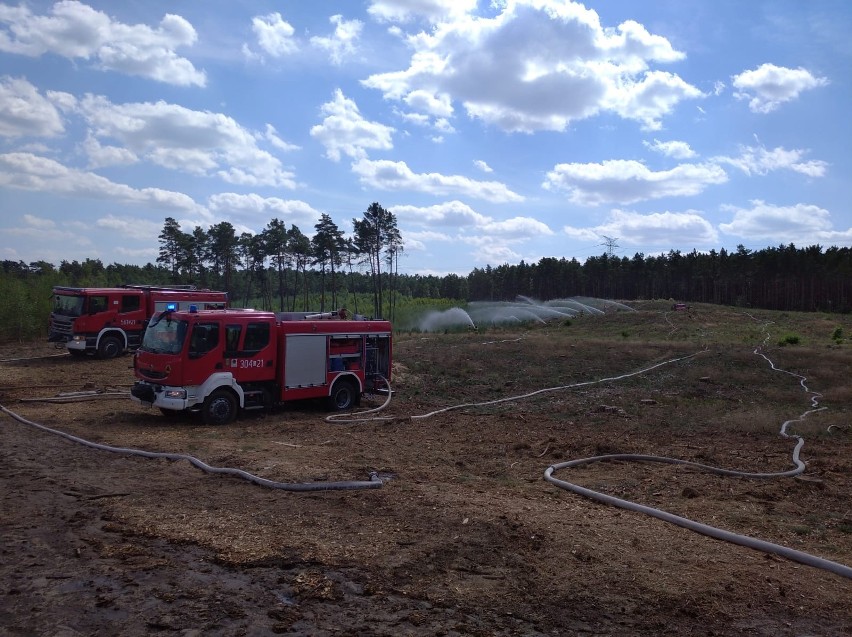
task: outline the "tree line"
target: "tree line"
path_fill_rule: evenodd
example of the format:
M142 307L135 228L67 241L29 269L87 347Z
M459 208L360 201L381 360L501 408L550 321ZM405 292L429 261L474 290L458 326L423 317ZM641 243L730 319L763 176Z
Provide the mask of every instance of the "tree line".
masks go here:
M307 307L312 287L309 281L309 269L318 270L320 281L320 311L326 310L326 292L329 292L330 307L337 308L340 291L338 273L347 268L351 275L356 269L368 272L373 300L372 315L393 317L399 257L404 247L395 216L374 201L360 218L353 219L353 234L347 238L327 213L323 213L314 228L313 238L308 238L298 226L273 218L258 234L243 232L238 236L233 225L225 220L205 230L197 225L192 232L184 232L175 218L167 217L159 237L160 245L157 263L169 271L172 284L193 281L203 288L212 285L233 293L235 272L242 270L241 292L245 306L253 299L259 299L260 309L296 310L301 298L302 310L318 309ZM383 265L390 276L383 276Z
M584 260L546 257L535 263L506 264L473 269L468 275L450 274L444 276L399 274L399 262L404 248L395 216L374 202L360 219L354 219L352 236L345 236L327 214L321 216L311 239L296 226L272 219L259 234L237 234L229 222L185 232L173 218L165 218L156 263L141 265L103 264L100 260L62 261L58 267L46 261L29 262L7 260L0 262L0 340L34 338L45 332L53 285L107 287L128 283L154 285L187 284L228 291L234 305L261 309L319 311L345 306L352 312L391 319L399 327L411 327L410 317L427 308L447 307L473 301L508 301L521 295L543 301L578 296L626 300L671 299L689 303L704 303L792 311L852 312L852 249L845 247L797 247L792 244L752 251L739 245L735 251L711 250L707 253L671 251L658 255L635 254L632 258L604 254Z
M849 313L852 309L852 249L845 247L823 248L817 245L798 249L793 243L754 251L739 245L735 251L711 250L707 253L670 251L666 254L646 256L638 252L631 258L606 254L589 258L582 264L575 259L542 258L536 265L523 263L474 269L467 278L467 298L471 300L503 300L521 295L544 300L574 296L587 296L621 300L663 299L790 311L817 311Z

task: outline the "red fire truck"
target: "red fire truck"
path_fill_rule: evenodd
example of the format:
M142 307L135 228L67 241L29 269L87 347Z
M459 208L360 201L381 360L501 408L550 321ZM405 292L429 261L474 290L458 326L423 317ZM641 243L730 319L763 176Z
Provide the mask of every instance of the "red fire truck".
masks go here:
M134 355L134 371L137 381L131 389L131 397L137 402L157 407L166 415L199 410L205 423L215 425L231 423L241 410L267 409L276 404L297 399L324 398L331 409L344 410L357 406L364 392L380 393L387 390L391 372L392 328L388 321L358 318L345 320L345 310L323 314L284 313L239 309L212 311L191 309L187 311L163 312L151 320L141 346Z
M54 307L49 320L48 340L60 347L64 345L72 355L81 356L92 354L99 358L112 358L126 351L136 349L140 344L148 322L155 313L170 309L188 309L190 304L209 309L228 308L228 294L224 292L196 289L192 286L162 287L138 285L125 285L113 288L91 288L53 287Z

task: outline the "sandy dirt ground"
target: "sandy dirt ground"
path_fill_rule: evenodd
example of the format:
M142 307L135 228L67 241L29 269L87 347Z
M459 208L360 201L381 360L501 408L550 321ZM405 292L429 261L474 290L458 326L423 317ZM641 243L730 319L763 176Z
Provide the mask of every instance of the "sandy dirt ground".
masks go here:
M567 460L614 453L653 454L755 473L790 470L794 440L779 435L782 423L822 406L789 429L803 436L806 471L799 477L760 479L724 477L669 464L604 462L556 473L558 478L852 567L852 344L830 340L836 318L751 315L710 307L674 314L657 307L545 326L450 334L399 334L395 339L395 397L381 414L392 420L328 423L323 404L290 405L216 429L193 417L172 419L130 401L126 394L133 379L130 355L106 361L59 356L45 343L0 345L0 404L32 422L113 447L190 454L212 465L238 468L282 483L383 480L380 489L304 492L263 488L234 476L207 474L185 461L153 459L94 449L0 414L0 631L7 635L503 635L852 635L852 578L718 540L640 514L597 503L544 481L545 469ZM803 342L794 348L775 345L784 320L792 321ZM452 406L533 394L526 398L423 415ZM80 392L96 392L91 400L68 402L46 400ZM659 363L666 363L644 374L606 380ZM780 372L753 351L760 342ZM362 407L378 406L382 399L368 396ZM770 317L775 336L765 341Z

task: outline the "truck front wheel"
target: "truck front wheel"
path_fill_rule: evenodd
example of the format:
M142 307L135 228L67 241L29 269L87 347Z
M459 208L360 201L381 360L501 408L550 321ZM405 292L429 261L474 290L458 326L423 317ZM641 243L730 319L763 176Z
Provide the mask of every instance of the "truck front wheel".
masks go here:
M328 405L331 410L343 411L357 407L360 402L360 396L355 382L348 380L340 380L334 384L328 399Z
M238 404L236 398L233 393L226 389L218 389L211 393L205 400L202 407L202 418L205 424L217 426L229 424L236 419L238 410Z
M106 336L100 339L97 349L97 357L101 359L109 359L114 358L122 352L123 348L123 344L117 337L111 336Z

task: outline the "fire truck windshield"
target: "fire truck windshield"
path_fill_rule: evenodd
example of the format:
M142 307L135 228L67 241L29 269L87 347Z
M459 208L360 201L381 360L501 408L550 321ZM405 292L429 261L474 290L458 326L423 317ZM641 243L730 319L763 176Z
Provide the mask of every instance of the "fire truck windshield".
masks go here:
M77 317L81 316L84 304L84 297L80 296L62 295L56 295L54 298L54 305L53 312L56 314L73 317Z
M181 352L187 331L187 320L172 320L168 315L157 321L152 321L145 333L140 349L152 353L177 354Z

